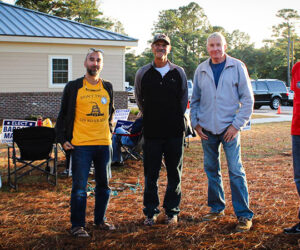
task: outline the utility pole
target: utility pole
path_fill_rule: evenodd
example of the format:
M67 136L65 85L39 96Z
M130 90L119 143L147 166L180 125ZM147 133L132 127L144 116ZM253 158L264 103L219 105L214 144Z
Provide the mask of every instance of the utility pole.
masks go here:
M290 86L290 25L288 21L288 39L287 54L287 86Z
M293 68L294 64L294 40L292 40L291 43L291 49L292 47L291 56L291 60L292 58L291 64L291 68Z

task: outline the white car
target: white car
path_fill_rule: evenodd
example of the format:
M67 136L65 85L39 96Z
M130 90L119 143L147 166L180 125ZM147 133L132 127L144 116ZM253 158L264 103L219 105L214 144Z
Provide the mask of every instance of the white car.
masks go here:
M294 92L289 88L291 87L287 87L288 91L288 95L289 93L288 98L288 105L293 106Z
M132 86L130 86L126 88L126 92L128 93L128 98L131 103L135 103L135 102L134 87Z
M193 84L192 80L188 80L187 82L188 88L188 100L190 101L192 96L193 90Z

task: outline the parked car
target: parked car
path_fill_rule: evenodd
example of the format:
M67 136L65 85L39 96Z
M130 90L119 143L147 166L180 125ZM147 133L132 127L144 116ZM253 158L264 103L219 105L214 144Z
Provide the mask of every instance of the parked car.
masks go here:
M128 98L131 103L135 103L136 101L135 102L134 87L132 86L128 86L130 87L126 87L126 91L128 95Z
M260 79L256 80L252 80L251 82L254 94L255 103L254 104L254 108L257 109L264 105L268 105L273 109L277 110L280 104L281 105L287 105L288 103L288 97L289 95L285 82L275 79Z
M129 87L125 87L125 90L128 92L133 92L134 91L134 87L132 86L127 86Z
M290 87L287 87L289 95L288 96L288 105L293 106L294 93L295 92L291 90Z
M192 80L188 80L187 82L188 88L188 100L190 101L192 96L193 88L193 84Z

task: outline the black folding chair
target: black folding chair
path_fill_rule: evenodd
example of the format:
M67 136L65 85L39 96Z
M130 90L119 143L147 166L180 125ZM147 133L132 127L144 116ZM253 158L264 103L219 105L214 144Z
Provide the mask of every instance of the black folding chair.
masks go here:
M34 170L40 171L46 174L48 182L54 185L58 184L57 183L57 148L55 132L54 128L42 127L27 127L29 128L14 129L13 134L13 142L12 146L8 148L8 181L9 185L17 190L18 186L18 181L30 173ZM12 159L13 167L12 167L10 162ZM12 156L10 152L12 147ZM19 153L17 153L17 148L19 149Z
M119 142L121 146L122 156L124 161L128 159L139 160L144 160L143 153L143 147L144 141L143 132L137 134L131 135L133 134L122 134L122 136L128 136L133 137L138 136L138 140L135 146L130 146L122 144L121 139ZM165 168L166 167L164 159L164 156L162 159L162 164Z
M128 159L141 160L143 160L143 152L142 148L143 144L143 136L142 131L141 133L133 134L121 134L120 139L118 142L121 147L122 156L124 161ZM136 137L137 138L137 142L134 146L130 146L122 144L121 139L122 136Z

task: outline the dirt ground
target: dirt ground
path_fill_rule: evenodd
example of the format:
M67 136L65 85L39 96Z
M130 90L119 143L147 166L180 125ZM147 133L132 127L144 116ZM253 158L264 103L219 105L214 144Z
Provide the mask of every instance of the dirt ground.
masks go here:
M143 170L141 162L127 161L125 167L112 168L111 186L113 190L107 212L107 219L116 225L117 230L112 232L96 230L92 226L94 199L92 195L88 197L87 214L87 228L92 237L87 240L77 239L70 236L69 208L71 184L71 178L60 176L56 187L49 185L39 173L29 176L19 186L18 192L7 187L6 182L7 163L6 152L2 151L0 156L3 186L0 190L0 249L177 249L299 249L299 236L289 236L282 233L283 228L292 225L297 222L297 212L299 205L299 199L293 179L290 128L290 122L253 125L250 131L242 131L242 157L247 176L251 207L255 214L253 221L253 227L249 232L237 234L234 230L236 223L231 201L231 196L226 161L222 153L222 169L226 200L225 216L214 222L202 222L201 217L209 211L207 204L207 179L203 167L203 156L200 140L194 140L190 142L190 147L185 149L182 182L182 197L180 219L178 226L173 227L165 225L162 221L153 227L147 227L143 225L144 217L142 213L143 203ZM159 184L159 189L161 204L166 187L166 171L162 168ZM61 165L59 172L65 170ZM94 184L90 176L90 184Z

